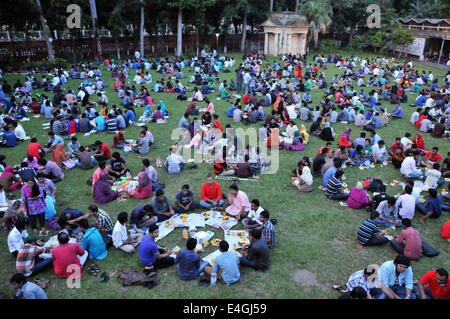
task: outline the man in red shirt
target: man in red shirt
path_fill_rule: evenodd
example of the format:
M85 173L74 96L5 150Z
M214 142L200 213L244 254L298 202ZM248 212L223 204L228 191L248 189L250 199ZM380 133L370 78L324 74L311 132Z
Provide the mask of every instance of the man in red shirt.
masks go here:
M92 153L95 158L97 162L104 161L111 158L111 153L110 149L108 145L104 143L99 140L98 139L95 143L95 145L97 148L96 152Z
M425 158L426 160L425 165L433 165L434 163L438 163L441 161L442 157L443 156L439 153L438 152L438 147L434 147L433 146L432 151L430 151L425 154Z
M45 155L45 151L44 151L42 146L38 143L36 138L32 138L31 141L31 142L28 146L28 154L33 156L38 159L40 159L41 155L43 156Z
M388 151L388 154L392 156L394 154L395 154L397 149L400 148L403 152L404 150L404 148L402 143L401 142L401 138L397 137L394 143L391 144Z
M58 239L60 246L56 247L52 249L52 257L54 266L54 270L56 275L61 278L66 278L70 276L71 279L81 278L82 274L82 268L88 256L87 252L77 243L69 243L69 236L66 232L62 232L58 234Z
M332 143L331 142L327 142L326 145L327 146L324 146L320 147L315 156L319 155L322 151L325 148L329 149L328 150L326 154L329 154Z
M418 288L420 292L422 299L450 299L450 283L448 280L448 273L445 269L441 268L440 269L428 271L420 280L418 283Z
M213 177L209 174L207 177L207 182L202 185L201 194L201 198L200 205L207 209L212 209L221 210L224 203L222 196L221 188L219 183L213 181Z

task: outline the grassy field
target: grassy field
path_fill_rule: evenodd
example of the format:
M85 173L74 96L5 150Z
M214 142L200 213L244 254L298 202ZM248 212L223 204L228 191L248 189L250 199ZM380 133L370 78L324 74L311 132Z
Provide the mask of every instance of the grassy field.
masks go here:
M340 294L330 288L335 283L344 284L351 273L373 263L380 264L395 257L396 253L389 245L360 249L355 242L358 226L369 215L366 211L340 207L339 202L326 199L322 191L317 189L321 182L321 178L315 178L313 193L300 193L293 187L284 191L283 184L290 184L291 172L299 158L306 156L313 158L316 151L326 142L312 136L304 151L298 152L281 151L280 167L276 175L262 175L259 182L242 182L238 185L251 199L258 198L264 208L270 211L272 216L278 219L276 247L271 250L271 267L269 272L263 273L241 268L241 279L237 284L227 287L220 285L208 288L198 286L196 281L185 282L179 279L175 266L160 271L161 284L150 290L140 287L123 288L115 278L123 268L143 269L138 254L128 255L114 248L110 249L107 258L97 263L102 270L109 273L112 279L105 285L101 285L99 276L93 277L86 273L82 277L80 289L68 289L65 280L56 277L51 268L38 276L52 280L46 291L50 298L248 298L335 298ZM440 251L440 256L433 258L424 257L411 263L415 277L419 278L428 270L441 267L450 268L448 243L441 238L440 229L449 216L444 212L440 219L429 219L420 230L422 239ZM90 187L86 183L93 173L75 169L66 173L66 179L56 185L57 189L56 198L57 202L64 200L69 204L57 208L58 213L69 207L86 212L88 205L93 203ZM177 101L175 94L151 93L155 102L162 98L171 114L168 124L149 124L149 128L154 135L156 148L150 148L152 164L157 156L165 158L172 143L170 136L184 112L188 102ZM211 164L201 163L196 170L185 170L179 175L168 175L165 170L157 168L158 180L167 183L165 191L171 202L183 184L188 183L198 201L201 187L207 174L212 172ZM394 179L404 180L400 173L391 166L361 171L356 168L346 168L345 173L349 187L353 187L357 181L371 174L389 184ZM1 232L0 256L2 263L0 270L0 296L9 297L10 289L9 279L15 272L15 261L9 253L6 242L6 233ZM389 128L379 129L378 134L390 145L396 136L403 137L406 130L414 134L418 131L408 122L413 109L404 103L405 119L391 122ZM137 206L150 201L130 199L120 203L114 202L100 206L116 221L117 214L123 211L129 212ZM46 119L33 119L23 123L28 136L35 134L41 144L47 141L47 131L42 130L42 124ZM16 148L2 150L8 164L18 164L26 155L28 142L21 142ZM217 93L209 95L224 127L229 122L234 127L245 127L234 123L224 114L231 103L216 100ZM178 228L157 244L172 247L177 246L184 247L182 228ZM294 281L294 272L303 268L315 274L317 285L304 285ZM424 134L426 148L438 146L443 156L450 150L448 141L432 139L429 134ZM113 136L105 133L84 137L82 133L77 136L81 144L85 145L99 139L111 145ZM103 69L104 77L109 86L106 90L110 105L121 103L112 88L114 82L110 73ZM135 153L125 157L134 177L142 168L141 161ZM330 63L326 72L328 80L341 72ZM312 96L314 106L320 102L324 92L313 89ZM186 78L181 82L191 88L188 80L193 71L186 67L183 71ZM128 128L126 138L136 139L139 129ZM218 238L223 238L223 230L206 226L206 230L212 230ZM351 123L352 138L359 137L361 130ZM445 72L433 68L434 75L441 83ZM334 128L338 137L347 126L335 123ZM159 73L152 71L153 85L146 86L152 90L155 82L162 77ZM400 186L388 187L388 194L393 195L401 190ZM234 78L235 73L221 73L221 80ZM77 88L81 82L77 80L69 80L68 87ZM5 75L10 84L15 82L19 75ZM220 181L223 191L227 193L230 182ZM217 248L209 246L201 256L205 256ZM392 111L392 106L384 101L383 106ZM414 94L408 93L410 102L416 99ZM373 53L362 53L363 56L374 57ZM138 117L142 114L143 109L136 109ZM340 52L347 57L354 52ZM423 67L416 63L415 67L422 71ZM130 79L134 79L134 71L130 71ZM233 55L239 63L241 56ZM239 223L233 229L242 229ZM88 261L84 266L89 266L93 261ZM311 124L306 122L308 130ZM296 125L301 124L297 118ZM418 224L417 218L412 222ZM19 196L19 190L14 195Z

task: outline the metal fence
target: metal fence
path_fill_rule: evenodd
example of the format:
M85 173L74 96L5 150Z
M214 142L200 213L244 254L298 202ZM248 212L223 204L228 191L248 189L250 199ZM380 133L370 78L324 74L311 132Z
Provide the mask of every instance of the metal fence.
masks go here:
M41 40L34 40L19 38L18 34L10 34L10 38L14 37L19 40L7 42L8 41L0 42L0 61L4 61L8 58L12 58L17 61L32 60L42 60L48 57L45 41ZM228 34L226 35L220 35L218 39L213 35L201 36L197 39L197 35L183 35L183 40L182 49L186 52L197 54L197 42L199 51L206 45L211 49L217 49L217 43L221 52L236 52L240 51L241 43L241 34ZM61 57L70 60L80 60L88 58L92 58L97 54L96 41L92 38L83 38L79 39L53 39L52 44L55 57ZM121 57L132 55L134 51L139 50L139 39L131 37L124 37L116 39L111 37L101 37L101 43L103 56L113 56L117 57L119 53ZM163 54L171 54L175 53L177 42L177 35L168 35L166 36L146 36L144 39L144 49L146 55ZM261 51L264 47L264 34L260 33L247 33L246 43L245 47L247 51ZM4 37L4 33L0 33L0 37Z

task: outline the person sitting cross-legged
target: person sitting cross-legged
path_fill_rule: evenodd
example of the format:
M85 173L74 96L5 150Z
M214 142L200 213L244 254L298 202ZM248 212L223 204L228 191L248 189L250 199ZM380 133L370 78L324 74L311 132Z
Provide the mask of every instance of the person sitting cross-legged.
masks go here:
M152 224L148 229L148 233L143 238L139 247L139 255L140 259L144 266L144 272L149 276L155 269L159 269L168 267L174 264L175 262L174 258L169 256L172 254L172 250L168 248L157 246L155 241L159 235L159 228L156 224Z
M212 209L221 210L224 203L222 198L222 194L220 184L214 181L212 176L210 173L207 177L207 181L202 185L201 194L201 198L200 205L207 209Z
M411 226L411 220L406 218L402 220L404 229L401 233L392 240L390 242L392 246L398 253L403 254L411 260L417 260L421 257L422 251L422 244L419 231Z
M118 220L115 225L113 231L112 235L113 245L117 248L127 253L134 253L136 247L139 243L144 235L142 233L128 234L125 224L128 220L128 215L125 211L118 214Z
M194 250L197 244L197 240L194 238L189 238L186 243L186 248L179 251L175 259L175 263L177 267L179 277L183 280L192 280L197 278L203 271L208 264L209 263L205 261L201 262L201 258Z
M239 259L241 265L246 266L252 267L256 270L263 271L267 271L269 267L270 250L265 239L262 235L261 230L255 228L250 231L250 240L251 244L248 248L248 253L242 248L240 252L242 256Z
M78 243L69 243L69 235L64 232L59 232L58 237L59 246L52 249L52 256L55 274L61 278L66 278L70 276L71 279L81 278L82 274L82 268L88 256L88 252L83 249Z
M387 261L382 264L378 270L379 286L383 293L380 299L416 299L416 295L413 292L414 287L413 280L413 272L408 257L402 255L398 255L395 260Z
M40 258L39 255L43 253L50 253L50 247L42 248L35 244L37 244L36 236L29 236L26 243L22 247L19 252L16 261L16 269L18 273L22 273L26 277L37 274L45 269L52 264L52 258ZM42 242L38 242L38 244L42 245Z
M381 245L387 243L388 239L384 236L387 232L384 230L380 231L377 222L379 218L379 213L375 211L370 213L370 217L368 218L361 224L357 233L357 240L360 245L364 246L368 246Z
M183 214L189 211L195 210L200 208L200 205L198 203L194 202L194 194L189 188L189 184L184 184L186 185L183 185L181 190L177 193L176 198L177 202L177 206L174 207L174 211L179 214Z
M203 270L207 276L211 276L214 273L217 277L217 281L223 282L228 286L240 280L240 276L239 265L240 262L236 252L232 250L229 252L229 245L227 241L223 240L219 244L219 249L222 254L216 257L214 263L213 261L213 266L208 266Z
M330 199L339 200L344 200L348 198L349 194L345 193L342 186L341 179L341 178L343 174L343 170L337 170L334 177L331 177L328 182L326 188L326 193L325 191L326 196Z
M101 234L98 229L89 225L88 219L82 219L77 222L78 226L83 234L82 238L78 237L76 241L81 241L80 246L84 249L88 251L89 255L89 259L94 259L101 260L107 257L108 251L107 251L105 242L103 239Z

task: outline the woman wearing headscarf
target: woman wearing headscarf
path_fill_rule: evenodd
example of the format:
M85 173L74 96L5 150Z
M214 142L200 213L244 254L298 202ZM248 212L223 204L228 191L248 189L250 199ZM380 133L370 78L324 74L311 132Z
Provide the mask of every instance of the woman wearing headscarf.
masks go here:
M296 130L294 134L293 140L292 143L287 143L285 144L285 148L286 150L295 151L299 151L304 150L303 138L302 140L302 138L299 130Z
M19 180L14 172L14 168L11 166L6 166L4 171L0 176L0 184L2 185L4 190L8 192L16 190L21 184Z
M98 204L105 204L113 200L117 197L119 193L116 191L112 191L111 188L111 184L108 182L107 177L105 173L101 172L99 176L99 179L94 183L93 188L93 195L94 201Z
M37 219L39 219L41 230L38 236L44 236L44 230L47 237L49 231L45 231L45 213L46 207L43 190L33 179L29 179L26 183L21 190L21 196L22 208L27 212L28 216L28 221L31 228L37 234Z
M275 127L271 129L271 132L267 140L267 144L265 144L269 147L279 147L280 142L279 135L279 131L278 127Z
M309 140L309 133L307 131L306 127L302 124L300 127L300 133L302 137L303 141L303 144L308 144Z
M352 141L349 137L349 135L351 131L351 129L347 128L345 130L340 137L339 142L339 146L351 147L352 145Z
M55 148L52 152L52 161L54 161L58 166L62 168L62 163L67 160L66 154L64 148L64 144L62 143L58 143Z
M300 192L311 192L313 189L312 184L313 186L313 178L310 169L310 163L309 158L305 157L303 159L299 161L296 170L295 174L297 175L292 178L292 183L297 187Z
M425 151L425 148L424 141L421 134L419 133L417 133L412 142L417 145L418 149L422 151Z
M334 132L331 126L330 122L326 122L325 125L324 129L322 130L320 135L318 136L322 139L326 141L334 141Z
M137 199L145 199L151 197L152 195L153 190L152 189L152 185L151 181L148 176L145 172L140 172L138 175L138 184L139 182L137 189L129 193L131 194L129 195Z
M356 186L351 188L348 200L347 201L347 205L352 208L356 209L360 209L366 207L371 201L366 192L364 189L364 187L363 183L359 181Z

